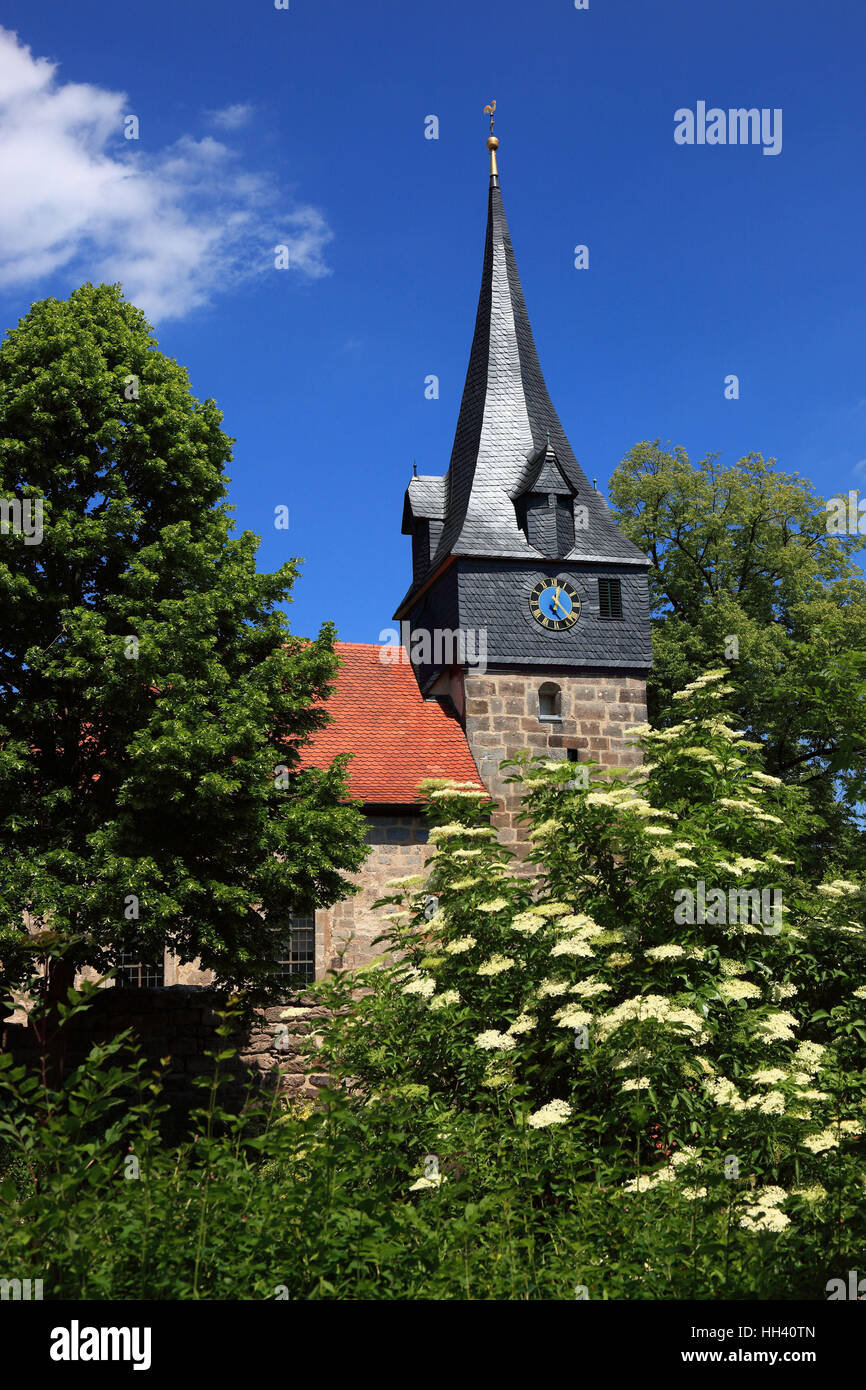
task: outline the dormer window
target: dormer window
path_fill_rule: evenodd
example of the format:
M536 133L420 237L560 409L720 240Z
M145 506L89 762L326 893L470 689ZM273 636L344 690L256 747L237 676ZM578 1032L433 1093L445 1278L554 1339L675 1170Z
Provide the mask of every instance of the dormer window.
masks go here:
M548 440L547 446L533 462L523 491L514 499L517 521L529 544L543 554L552 558L563 558L573 549L575 534L574 511L575 491L561 469L556 454Z

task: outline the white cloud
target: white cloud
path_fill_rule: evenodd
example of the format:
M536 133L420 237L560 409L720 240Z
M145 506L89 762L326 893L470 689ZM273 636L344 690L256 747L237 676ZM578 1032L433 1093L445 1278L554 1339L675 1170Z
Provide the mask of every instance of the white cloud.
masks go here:
M86 279L122 282L125 294L155 320L177 318L210 301L214 294L258 274L273 273L275 245L288 245L291 272L315 279L330 273L323 254L333 235L322 212L310 205L295 204L288 208L268 176L243 171L238 153L211 136L198 141L186 135L156 153L144 141L123 141L124 117L137 111L126 95L85 83L60 83L55 62L34 56L14 32L0 30L0 287L25 285L36 294L40 282L59 273L72 285ZM245 112L217 123L230 130L243 123L250 108L235 106L221 114Z
M252 105L239 103L230 105L220 109L209 111L206 114L209 119L220 128L226 130L235 130L247 124L253 113Z
M866 458L865 458L858 461L854 466L852 471L856 474L860 474L866 472Z

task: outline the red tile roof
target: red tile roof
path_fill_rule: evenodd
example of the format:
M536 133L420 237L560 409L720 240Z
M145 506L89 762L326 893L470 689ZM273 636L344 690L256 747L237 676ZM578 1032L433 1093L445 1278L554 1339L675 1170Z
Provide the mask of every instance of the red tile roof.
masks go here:
M334 644L341 661L335 683L335 690L326 707L333 721L313 736L310 744L301 751L302 766L325 766L339 753L353 753L349 767L350 794L368 803L393 804L418 802L417 784L426 777L446 777L483 787L462 727L436 700L423 700L404 649L340 642ZM395 658L399 650L401 660L386 662L381 659L385 651Z

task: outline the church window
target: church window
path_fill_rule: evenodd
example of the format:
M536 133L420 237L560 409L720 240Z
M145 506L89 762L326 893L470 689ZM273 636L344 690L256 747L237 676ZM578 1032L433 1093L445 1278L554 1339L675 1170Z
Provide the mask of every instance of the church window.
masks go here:
M599 614L600 618L609 620L622 619L623 615L621 591L621 584L619 579L599 579L598 583L599 595Z
M164 986L164 962L142 961L139 957L141 952L125 950L119 954L115 979L115 987L126 989L160 988Z
M561 707L561 690L559 686L550 682L545 682L539 689L539 719L547 721L561 721L562 716Z
M277 980L288 985L299 985L312 983L315 978L315 919L313 914L305 915L293 914L290 919L288 929L279 943L275 965L275 973Z

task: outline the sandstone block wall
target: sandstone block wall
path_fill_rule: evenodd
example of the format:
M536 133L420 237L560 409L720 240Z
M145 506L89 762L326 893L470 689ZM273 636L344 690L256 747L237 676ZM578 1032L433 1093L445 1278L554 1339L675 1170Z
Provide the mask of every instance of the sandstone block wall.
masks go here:
M502 806L493 817L503 843L518 852L525 847L525 828L517 823L520 807L518 787L505 783L498 769L501 761L527 748L533 756L567 758L569 749L576 749L578 762L593 760L607 767L629 767L639 763L641 755L626 739L625 730L646 720L646 689L644 677L613 672L542 675L538 673L488 671L483 675L465 671L465 724L467 737L480 774L491 795ZM539 689L550 681L561 690L561 718L555 721L540 718Z
M206 1104L207 1093L193 1083L196 1076L212 1076L212 1064L207 1054L226 1045L216 1032L221 1004L219 994L199 987L177 986L132 991L109 988L100 991L88 1009L72 1018L67 1025L67 1072L82 1063L93 1044L106 1041L129 1028L148 1065L161 1070L163 1059L168 1059L164 1082L164 1098L170 1105L169 1128L182 1128L190 1109ZM220 1105L238 1106L252 1091L274 1088L285 1094L313 1097L331 1080L316 1066L317 1028L328 1013L312 996L299 992L278 1005L254 1010L253 1023L235 1035L236 1058L220 1063ZM16 1063L39 1067L40 1047L27 1025L6 1020L3 1025L2 1048L12 1053Z
M382 913L373 911L372 904L390 891L386 886L388 880L421 873L433 849L427 844L428 828L422 815L407 808L405 814L368 814L367 842L371 845L371 852L361 871L352 877L359 886L359 892L328 909L320 909L316 914L316 978L342 963L344 968L355 968L368 962L380 952L381 947L374 947L373 942L387 924L382 921Z

